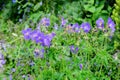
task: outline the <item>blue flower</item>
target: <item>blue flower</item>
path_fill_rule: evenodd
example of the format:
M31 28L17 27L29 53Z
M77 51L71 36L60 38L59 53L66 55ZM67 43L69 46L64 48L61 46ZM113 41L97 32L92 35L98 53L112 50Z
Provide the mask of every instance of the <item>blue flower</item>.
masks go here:
M11 71L14 72L17 70L14 68L12 68Z
M13 80L11 73L9 76L9 80Z
M40 32L36 35L38 36L35 38L36 43L42 43L43 37L44 37L44 33Z
M56 24L55 23L53 28L56 30L58 30L58 25Z
M71 45L70 47L70 51L73 53L77 53L79 49L80 48L73 46L75 45Z
M82 70L83 66L81 63L79 66L80 70Z
M24 39L26 40L30 40L31 39L31 35L32 29L30 28L26 28L28 29L22 30L22 34L24 35Z
M0 53L0 60L4 59L4 57L2 53Z
M115 24L113 20L109 17L108 20L107 25L111 30L112 33L116 32L115 31Z
M32 40L35 41L36 41L36 40L38 37L40 33L40 31L39 30L35 30L33 31L32 31L30 35Z
M86 22L85 22L81 24L81 27L85 33L88 33L89 32L91 28L90 23Z
M36 57L44 58L44 54L45 52L44 48L40 49L35 49L34 54L35 58Z
M99 29L103 29L104 27L104 20L101 18L99 18L96 22L96 24Z
M48 46L49 47L51 43L51 39L50 41L49 36L45 35L42 39L42 41L41 45L44 46Z
M67 22L67 19L66 21L63 17L61 20L61 26L65 26Z
M6 60L4 60L4 57L2 53L0 53L0 68L3 67L3 66L6 62Z
M74 32L75 32L79 33L80 31L80 27L78 23L74 23L76 24L73 24L73 28Z
M47 35L44 35L42 38L41 45L44 46L48 46L49 47L51 43L51 41L55 35L55 33L51 33Z
M50 19L45 17L41 19L40 23L45 26L49 26L50 24Z

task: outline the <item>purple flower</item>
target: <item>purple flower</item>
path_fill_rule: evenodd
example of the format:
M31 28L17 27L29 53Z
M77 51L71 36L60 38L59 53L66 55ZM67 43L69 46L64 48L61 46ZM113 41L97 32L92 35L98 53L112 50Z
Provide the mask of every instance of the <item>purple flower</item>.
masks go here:
M2 65L3 65L7 62L5 60L0 60Z
M0 60L3 59L4 59L4 57L2 53L0 53Z
M73 45L71 46L70 47L70 51L73 53L77 53L79 49L77 46L76 49L74 45Z
M14 68L12 68L11 71L14 72L17 70Z
M89 23L87 22L85 22L81 24L81 27L85 33L88 33L90 31L91 27Z
M53 32L47 35L50 41L51 41L56 34Z
M80 32L80 27L78 23L74 24L73 25L73 30L78 33Z
M56 24L55 23L53 28L56 30L58 30L58 25Z
M40 23L45 26L49 26L50 24L50 19L45 17L41 19Z
M70 46L70 51L73 52L74 52L74 46L72 46L74 45Z
M61 20L61 25L64 26L66 25L67 21L67 19L66 21L63 17Z
M112 33L116 32L115 31L115 24L113 20L109 17L108 20L107 25L111 30Z
M23 75L22 74L22 78L25 78L27 76Z
M101 18L99 18L96 22L97 27L102 30L104 27L104 20Z
M39 30L35 30L33 31L32 31L30 35L32 40L35 41L36 41L36 40L38 37L40 33L40 31Z
M0 68L3 67L3 66L6 62L6 60L4 60L4 57L2 53L0 53Z
M50 46L51 42L51 41L55 35L55 33L54 32L46 35L44 33L40 32L36 35L38 35L35 39L36 43L40 43L42 46Z
M40 58L44 58L44 54L45 52L44 48L41 49Z
M43 37L44 37L44 33L40 32L36 35L38 36L35 38L36 43L42 43Z
M11 73L9 76L9 80L12 80L13 79Z
M44 46L48 46L49 47L51 43L51 41L55 35L55 33L50 33L52 34L44 35L42 38L42 40L41 45Z
M32 29L30 28L26 28L28 29L22 30L22 34L24 35L24 39L26 40L30 40L31 39L31 35Z
M44 46L48 46L49 48L51 41L49 37L50 36L45 35L42 40L42 41L41 45Z
M4 67L2 66L7 62L4 60L0 60L0 68Z
M35 49L34 52L34 56L37 57L38 57L40 52L39 49Z
M44 58L44 55L45 51L43 47L42 49L38 50L40 49L35 49L34 56L37 57Z
M82 70L83 66L81 63L79 66L80 70Z

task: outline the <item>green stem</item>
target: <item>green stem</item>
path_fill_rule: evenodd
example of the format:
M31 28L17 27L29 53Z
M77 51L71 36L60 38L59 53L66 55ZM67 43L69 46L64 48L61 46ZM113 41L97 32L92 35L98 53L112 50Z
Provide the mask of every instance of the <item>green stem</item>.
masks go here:
M21 36L17 38L10 42L7 43L11 44L22 38L24 36Z

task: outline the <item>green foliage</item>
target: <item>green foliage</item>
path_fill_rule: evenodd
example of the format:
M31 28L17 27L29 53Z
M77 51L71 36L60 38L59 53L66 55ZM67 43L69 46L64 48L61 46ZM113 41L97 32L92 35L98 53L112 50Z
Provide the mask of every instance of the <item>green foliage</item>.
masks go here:
M12 1L7 2L3 8L2 14L4 15L1 15L6 17L3 17L5 20L10 19L14 21L15 22L19 21L20 19L27 20L25 19L31 17L29 16L35 13L40 13L38 12L43 11L45 13L50 13L52 14L64 16L66 18L68 16L69 16L68 20L72 21L73 19L76 20L72 22L75 22L76 21L80 23L83 21L90 21L92 24L92 20L94 22L98 17L99 16L103 17L106 20L107 17L105 16L110 15L111 9L110 3L106 4L106 3L110 1L101 0L103 1L99 0L88 0L90 1L84 0L77 0L73 1L69 0L32 0L34 1L29 0L27 1L23 0L19 1L20 0L16 1L18 2L12 3Z
M67 79L74 80L72 79L81 80L89 79L91 80L96 79L94 80L104 79L108 80L112 79L115 80L119 79L119 64L112 58L112 54L109 54L115 50L111 44L113 43L112 40L110 40L108 36L105 36L109 34L98 30L97 32L93 31L87 34L83 32L79 33L67 33L65 29L61 30L58 30L54 31L56 34L55 38L52 40L52 44L48 49L46 46L45 51L45 53L44 58L39 58L34 57L34 53L35 49L41 49L41 47L39 44L35 44L35 42L29 41L25 41L21 35L20 28L24 29L24 25L20 25L19 23L18 29L19 30L15 29L14 33L17 33L18 36L11 36L8 41L12 41L10 42L9 43L14 46L12 46L4 53L6 57L7 61L8 60L5 66L4 76L9 77L9 74L12 74L13 79L17 80L15 79L21 80L23 75L26 75L25 79L29 78L28 77L28 75L33 79L37 80L41 79L46 80L50 79L55 80L65 80L63 79L69 80ZM79 49L78 53L74 54L70 53L69 45L74 45L79 47ZM51 23L53 23L56 19L54 15L50 16L51 20ZM37 18L34 16L39 14L34 14L31 18L35 23ZM28 64L32 61L35 63L34 66L30 66L30 64ZM82 71L79 67L79 64L83 64L83 66ZM11 71L12 68L15 68L16 71L14 72ZM19 62L20 60L20 64L21 65L17 66ZM35 29L35 25L31 28ZM52 25L48 27L52 27L54 25L50 24ZM51 30L47 30L50 32L51 32ZM27 22L24 24L28 24ZM42 17L44 15L43 13ZM10 21L9 24L10 26Z
M76 1L65 4L64 4L63 8L61 5L62 9L62 13L61 11L59 11L59 15L61 15L65 17L67 17L69 15L68 21L69 20L75 22L76 22L76 21L80 23L84 21L88 21L92 23L93 25L95 24L95 20L99 18L97 17L101 17L105 20L106 20L108 15L110 15L112 9L110 5L108 3L107 5L104 3L108 2L104 0L100 1L102 0L88 0L90 1L86 0L81 0L83 1L79 0L77 1Z
M69 3L69 0L31 0L33 1L29 0L28 1L24 0L20 0L22 1L17 0L14 4L12 1L13 0L6 2L5 6L3 6L3 8L1 12L2 13L1 17L5 20L10 19L15 22L18 22L20 18L21 19L26 20L30 15L36 13L40 11L42 11L46 13L51 13L49 12L54 13L58 14L57 13L58 9L59 11L59 6L60 6L64 5L62 4L68 1ZM1 2L2 4L2 1ZM3 17L4 16L6 17Z
M117 30L116 35L115 37L114 35L112 39L109 38L109 30L106 32L96 29L95 22L99 17L102 17L105 21L106 22L108 16L110 16L112 9L112 5L111 5L113 0L26 0L19 0L15 3L9 2L4 3L7 4L3 8L0 15L0 40L3 39L11 46L9 47L8 47L6 52L3 52L4 56L7 61L5 65L4 66L4 73L0 75L0 79L6 77L6 79L8 79L10 74L12 74L13 80L21 80L24 78L21 76L25 75L25 80L29 77L33 80L87 80L85 79L92 80L119 80L120 78L120 64L119 62L120 56L118 51L118 60L114 59L113 54L115 54L114 50L117 49L113 46L119 46L118 42L120 42L116 38L118 32ZM51 18L50 19L50 25L47 29L47 33L55 32L56 34L52 41L52 45L48 48L49 47L45 47L45 49L44 58L37 57L33 56L36 49L41 49L42 47L34 42L30 41L26 41L23 39L23 35L21 33L22 29L30 27L30 28L35 29L43 17ZM92 28L91 32L87 34L82 31L79 33L68 33L64 27L60 28L61 17L65 17L65 19L68 19L68 22L75 23L77 22L80 23L87 21L88 21L93 25ZM79 48L78 52L74 54L70 52L70 45L74 45ZM54 26L55 22L57 24L60 29L61 30L54 30L53 26ZM34 65L31 66L29 62L33 61ZM82 69L81 70L79 64L83 65ZM14 72L12 71L13 67L16 71ZM13 21L18 22L15 25ZM22 21L17 21L22 18ZM41 26L44 27L46 26Z
M113 11L112 12L112 18L115 20L116 24L116 39L114 43L115 43L114 46L115 49L120 49L120 34L119 36L120 32L120 0L116 0L116 3L114 5L115 7Z
M120 0L116 0L116 3L114 5L115 7L112 13L112 17L116 22L116 29L120 29L120 26L119 28L120 25L119 26L120 23L119 19L120 19L119 15L120 13L119 14L120 8Z

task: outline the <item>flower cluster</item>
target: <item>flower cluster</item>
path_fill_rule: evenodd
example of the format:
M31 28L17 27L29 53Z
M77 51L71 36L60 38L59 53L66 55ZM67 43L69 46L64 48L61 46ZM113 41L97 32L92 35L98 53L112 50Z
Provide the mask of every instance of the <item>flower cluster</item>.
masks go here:
M73 24L70 24L66 26L66 31L70 32L68 33L75 32L79 33L80 31L80 25L77 23Z
M78 23L72 24L68 24L70 25L66 26L66 30L69 32L74 32L79 33L81 28L85 33L88 33L90 31L91 27L89 23L87 22L85 22L80 25Z
M81 29L86 33L90 32L91 28L92 28L89 22L84 22L80 25L77 23L68 25L67 27L66 25L66 30L69 32L75 32L79 33L80 32L80 28ZM107 23L108 29L109 27L111 29L111 33L114 33L115 29L115 24L113 20L109 17ZM104 26L104 20L102 18L98 18L100 19L96 20L96 27L101 30L105 29ZM64 19L62 20L62 24L63 26Z
M112 38L113 35L115 31L115 24L113 20L109 17L106 25L106 28L104 27L104 20L102 18L100 18L96 21L97 27L98 28L106 32L107 31L110 30L109 37ZM108 29L106 30L106 29Z
M3 65L7 62L4 60L4 57L2 53L0 53L0 68L4 66Z
M115 31L115 24L113 20L109 17L107 23L107 27L111 29L111 33L114 33ZM97 28L102 29L100 30L104 29L104 20L101 18L99 18L96 22Z
M54 32L49 34L43 34L45 33L38 31L40 30L33 30L30 28L26 28L28 29L22 30L22 34L24 35L24 39L26 40L30 40L31 38L31 40L37 42L35 43L39 43L43 46L50 46L51 42L51 41L55 35L55 33Z

